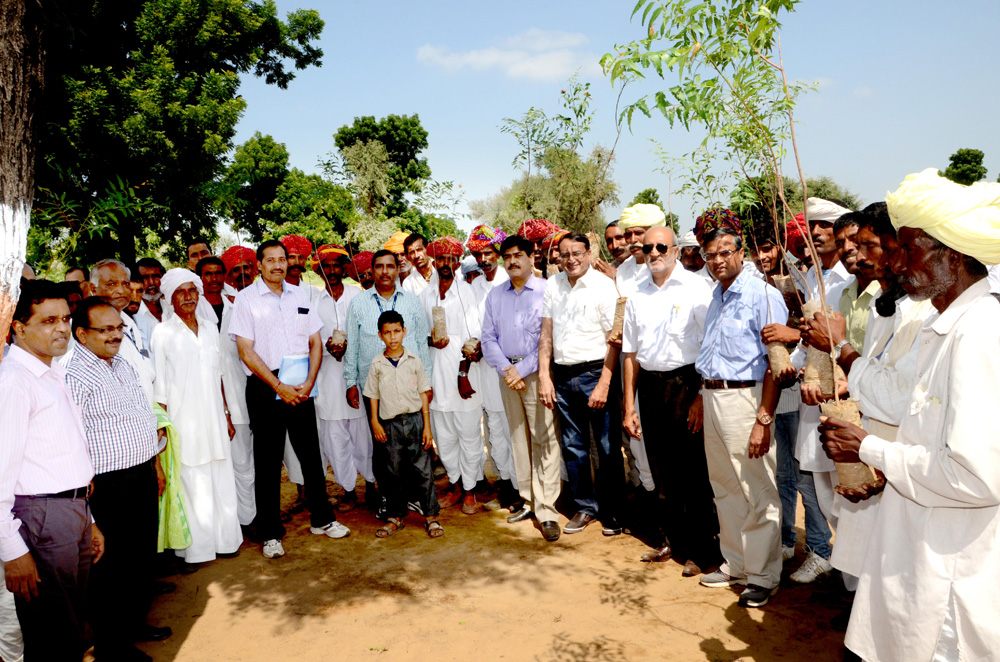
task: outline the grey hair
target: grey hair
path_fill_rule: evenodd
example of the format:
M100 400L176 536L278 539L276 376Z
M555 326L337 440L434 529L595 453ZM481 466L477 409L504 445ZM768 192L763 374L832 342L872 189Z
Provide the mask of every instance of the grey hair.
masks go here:
M119 267L124 270L128 279L131 280L131 271L125 264L120 261L113 259L105 259L98 262L91 268L89 280L90 284L96 288L99 284L99 278L98 273L101 268L114 265Z

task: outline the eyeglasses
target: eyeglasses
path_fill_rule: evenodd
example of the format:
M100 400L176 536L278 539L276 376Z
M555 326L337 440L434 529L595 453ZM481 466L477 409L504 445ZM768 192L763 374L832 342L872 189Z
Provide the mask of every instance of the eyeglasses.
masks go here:
M734 250L725 250L716 253L712 253L702 252L702 255L706 262L712 262L719 258L727 260L738 252Z
M653 244L644 244L642 247L642 252L647 255L651 253L654 247L658 253L662 254L666 254L674 246L661 243L657 243Z
M102 335L109 335L115 331L119 332L124 333L125 326L124 324L120 324L116 326L96 327L85 327L96 332Z
M575 251L571 253L559 253L559 258L563 260L567 260L571 258L575 260L579 260L587 253L583 251Z

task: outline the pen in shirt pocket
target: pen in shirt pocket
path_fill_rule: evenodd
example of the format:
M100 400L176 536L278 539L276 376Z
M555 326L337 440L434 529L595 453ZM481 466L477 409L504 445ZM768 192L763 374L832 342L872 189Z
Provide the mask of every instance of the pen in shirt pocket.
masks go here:
M669 322L672 323L675 315L678 312L679 308L677 305L673 305L671 309L670 319Z

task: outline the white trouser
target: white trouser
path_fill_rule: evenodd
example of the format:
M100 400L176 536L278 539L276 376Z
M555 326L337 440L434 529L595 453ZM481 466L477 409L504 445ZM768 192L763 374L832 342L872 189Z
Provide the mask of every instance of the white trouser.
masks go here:
M834 486L838 484L839 480L836 470L828 472L813 472L815 490L818 504L823 515L827 520L834 531L836 531L838 520L837 513L834 508L834 498L836 494Z
M255 482L255 471L252 440L252 433L248 424L234 424L235 434L231 443L232 460L235 479L237 498L237 513L240 524L245 526L251 524L256 515L256 510L254 486Z
M0 657L6 662L21 662L23 658L23 641L18 619L15 608L14 595L6 587L5 582L0 582ZM0 576L3 576L4 564L0 560Z
M327 462L332 469L336 480L347 493L355 489L359 472L366 482L375 482L372 466L373 443L368 421L364 416L352 419L332 420L320 419L319 433L320 449L325 469Z
M304 485L304 477L302 472L301 465L291 445L290 439L286 432L286 437L284 451L283 460L290 482L294 483L299 486Z
M441 461L447 471L450 482L457 485L461 479L462 488L471 491L484 476L483 470L485 457L480 425L482 413L481 409L469 411L440 411L431 409L430 414L433 434Z
M489 448L489 455L493 462L497 474L500 479L509 480L516 484L516 476L511 445L509 425L505 411L501 409L497 411L485 409L486 431L486 442Z

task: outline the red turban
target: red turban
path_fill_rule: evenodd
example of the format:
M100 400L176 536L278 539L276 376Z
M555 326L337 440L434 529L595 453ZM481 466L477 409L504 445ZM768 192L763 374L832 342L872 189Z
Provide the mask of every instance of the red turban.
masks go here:
M742 223L731 210L720 208L713 208L706 211L696 219L694 231L699 243L703 245L703 237L710 232L721 227L725 227L736 232L738 236L742 237Z
M456 238L449 236L439 237L427 247L427 252L428 256L432 257L452 256L459 257L464 253L463 245Z
M543 244L546 249L550 249L554 247L557 247L562 238L566 236L569 232L569 230L567 230L556 228L556 232L545 239Z
M479 252L483 251L488 247L492 245L499 249L500 244L506 239L506 233L502 230L485 225L479 225L471 231L469 238L466 244L470 251Z
M284 245L289 254L296 254L306 256L311 256L313 251L313 244L307 239L299 235L287 235L280 238L281 243Z
M244 262L248 262L255 267L256 263L256 253L252 249L241 246L232 246L223 253L220 257L224 264L227 273L232 270L235 266Z
M788 249L792 251L798 251L805 243L805 237L808 232L803 212L795 215L794 219L789 221L786 225L785 230L786 241L788 245Z
M321 261L325 258L338 255L340 260L351 261L347 251L342 246L334 244L327 244L319 247L316 252L317 259Z
M368 271L371 269L372 261L374 254L372 251L363 251L356 254L355 255L352 261L352 265L353 265L357 274L360 274Z
M557 226L547 220L541 219L530 219L523 222L518 231L519 235L530 241L536 242L550 236L559 230Z

